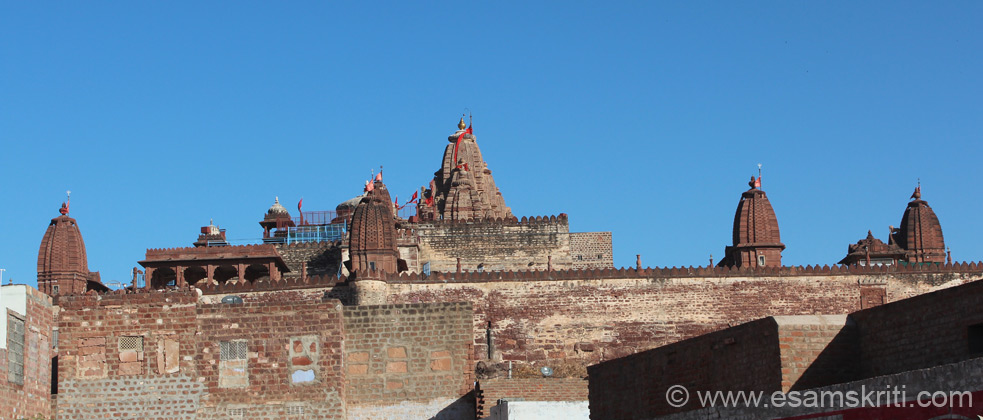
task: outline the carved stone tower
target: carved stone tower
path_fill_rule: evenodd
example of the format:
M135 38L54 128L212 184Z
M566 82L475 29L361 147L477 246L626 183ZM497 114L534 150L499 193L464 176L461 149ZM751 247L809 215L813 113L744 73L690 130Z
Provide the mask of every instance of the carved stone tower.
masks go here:
M62 294L81 294L86 292L87 284L91 277L97 283L98 273L90 273L87 263L86 248L75 219L68 216L69 207L64 202L60 210L61 216L52 219L42 239L39 251L37 267L38 277L38 286L41 291L52 296Z
M458 131L448 137L449 143L445 149L440 170L436 172L430 188L424 191L424 198L418 205L418 213L422 220L465 220L513 217L511 211L505 204L504 199L495 184L492 173L483 159L475 137L470 127L466 128L463 117L458 125Z
M921 200L920 186L915 189L905 211L900 226L893 234L894 240L906 253L906 260L910 263L944 263L946 259L946 252L943 235L940 223L935 213L925 200Z
M395 217L393 211L394 206L384 183L377 180L366 185L366 192L352 214L350 233L350 272L352 272L356 304L360 305L385 304L387 284L382 280L382 273L397 273L399 265L399 257L396 240Z
M785 249L785 245L781 243L779 228L776 215L764 191L760 190L760 177L756 179L752 176L749 184L751 188L743 193L736 212L733 227L733 245L726 247L725 256L717 266L756 267L766 266L771 267L781 266L781 252Z

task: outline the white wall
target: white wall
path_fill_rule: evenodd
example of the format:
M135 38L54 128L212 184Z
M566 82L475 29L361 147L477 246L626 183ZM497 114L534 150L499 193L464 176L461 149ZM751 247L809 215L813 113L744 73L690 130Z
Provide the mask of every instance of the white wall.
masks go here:
M6 348L7 344L7 310L9 309L26 318L26 313L28 285L8 285L6 286L0 286L0 348Z
M589 420L589 414L588 401L565 402L549 401L511 401L503 400L497 405L491 408L491 414L487 419L496 420L552 420L556 419L571 420Z

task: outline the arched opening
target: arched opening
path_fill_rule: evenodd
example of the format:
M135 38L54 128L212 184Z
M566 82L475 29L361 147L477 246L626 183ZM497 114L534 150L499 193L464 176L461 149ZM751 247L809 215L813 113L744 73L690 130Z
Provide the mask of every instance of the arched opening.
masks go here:
M184 277L186 284L193 285L207 277L207 272L203 267L197 266L189 267L184 271Z
M155 269L151 279L151 287L156 289L176 286L176 274L174 270L167 267Z
M227 265L217 267L214 272L214 280L220 284L225 283L230 280L234 280L238 279L238 269L234 266Z
M269 268L265 265L258 264L254 264L249 266L245 269L245 280L254 283L260 281L269 281L270 275Z

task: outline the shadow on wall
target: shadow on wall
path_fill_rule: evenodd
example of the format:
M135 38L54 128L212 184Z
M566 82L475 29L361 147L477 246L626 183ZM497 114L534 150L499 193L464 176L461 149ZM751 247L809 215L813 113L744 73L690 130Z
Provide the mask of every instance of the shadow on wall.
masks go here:
M476 408L475 403L475 394L473 390L467 394L459 398L449 405L432 416L429 420L471 420L475 419Z
M798 379L792 385L788 391L798 391L848 382L861 379L859 373L860 348L858 332L855 324L850 320L847 325L842 328L816 357Z

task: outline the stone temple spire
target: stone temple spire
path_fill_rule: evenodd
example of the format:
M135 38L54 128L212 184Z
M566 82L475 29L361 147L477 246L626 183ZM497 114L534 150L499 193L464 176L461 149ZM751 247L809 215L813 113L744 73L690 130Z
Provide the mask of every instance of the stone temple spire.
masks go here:
M927 202L921 199L920 185L914 191L903 215L900 227L893 234L894 242L906 252L906 260L910 263L944 263L946 258L946 249L939 219Z
M42 239L39 251L37 264L38 282L38 288L43 292L51 296L58 295L81 294L92 288L100 290L106 289L100 282L98 272L90 272L87 263L86 247L75 219L68 216L69 207L66 201L59 210L61 215L52 219Z
M427 200L421 200L418 213L423 220L459 220L501 218L512 217L511 209L506 206L504 200L492 177L492 173L483 159L475 137L471 132L470 126L466 127L463 117L458 124L458 130L448 137L449 144L445 147L441 167L435 174L431 189L423 194L433 199L433 206L426 204Z
M766 266L781 266L781 253L785 248L780 239L780 233L776 215L764 191L760 189L761 183L760 175L756 180L752 175L750 183L750 189L743 193L735 215L733 229L733 245L725 248L725 256L717 266L755 267Z

